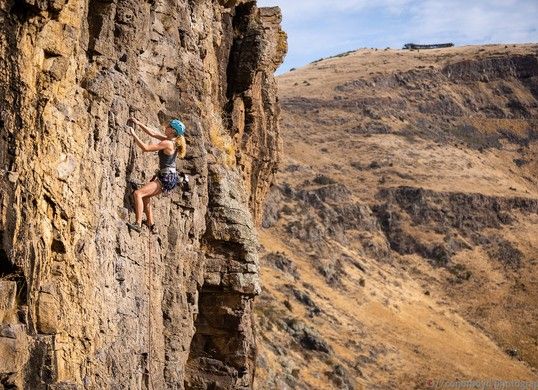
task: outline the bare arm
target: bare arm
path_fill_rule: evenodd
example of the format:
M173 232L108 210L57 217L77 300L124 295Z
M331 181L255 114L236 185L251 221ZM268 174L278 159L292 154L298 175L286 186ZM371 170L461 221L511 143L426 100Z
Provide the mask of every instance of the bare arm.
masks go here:
M163 134L148 127L141 122L136 119L134 117L129 119L135 124L140 126L144 132L154 138L158 139L162 141L167 139L167 137Z
M135 130L131 128L130 132L138 146L145 152L153 152L166 149L171 149L171 141L167 140L162 141L157 144L147 144L142 141L134 131Z

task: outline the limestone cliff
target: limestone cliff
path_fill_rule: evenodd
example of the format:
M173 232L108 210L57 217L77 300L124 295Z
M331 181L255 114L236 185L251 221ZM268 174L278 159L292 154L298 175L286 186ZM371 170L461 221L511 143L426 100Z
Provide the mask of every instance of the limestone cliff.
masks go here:
M256 227L263 199L272 179L279 152L278 109L273 73L286 51L286 37L280 28L279 8L257 9L255 1L0 0L0 184L0 388L57 389L153 388L157 389L250 388L253 380L255 345L252 327L252 303L259 290ZM159 234L128 232L125 223L133 217L131 201L132 182L147 182L158 165L155 156L141 153L124 127L130 115L155 126L163 114L181 117L187 124L188 155L179 167L191 177L190 188L153 201Z

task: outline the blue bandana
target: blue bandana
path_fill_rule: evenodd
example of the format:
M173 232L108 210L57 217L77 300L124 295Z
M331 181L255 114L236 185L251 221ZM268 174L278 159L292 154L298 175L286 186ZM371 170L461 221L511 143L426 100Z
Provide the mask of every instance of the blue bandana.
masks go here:
M175 131L178 136L181 136L185 134L185 126L180 120L176 119L172 119L169 123L169 124Z

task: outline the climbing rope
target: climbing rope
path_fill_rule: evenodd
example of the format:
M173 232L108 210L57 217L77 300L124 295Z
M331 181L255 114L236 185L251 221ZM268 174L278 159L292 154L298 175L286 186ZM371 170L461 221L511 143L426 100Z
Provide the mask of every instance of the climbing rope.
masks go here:
M149 258L147 263L148 265L148 323L148 331L147 335L148 345L147 373L147 385L148 390L152 390L153 388L151 372L152 356L151 350L152 344L152 338L151 315L152 291L153 262L152 235L148 233L148 252Z

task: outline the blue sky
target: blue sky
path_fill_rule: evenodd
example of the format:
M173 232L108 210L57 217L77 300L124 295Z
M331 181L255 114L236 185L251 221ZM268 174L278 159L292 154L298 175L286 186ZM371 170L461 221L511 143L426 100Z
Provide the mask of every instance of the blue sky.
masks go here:
M337 1L315 0L258 0L258 6L279 6L283 13L283 26L288 35L289 52L284 63L279 69L278 73L287 72L290 68L303 66L314 60L347 51L365 47L386 48L384 47L401 48L404 43L435 43L452 42L457 45L499 43L519 43L538 42L538 0L379 0L375 1L361 0L343 0Z

